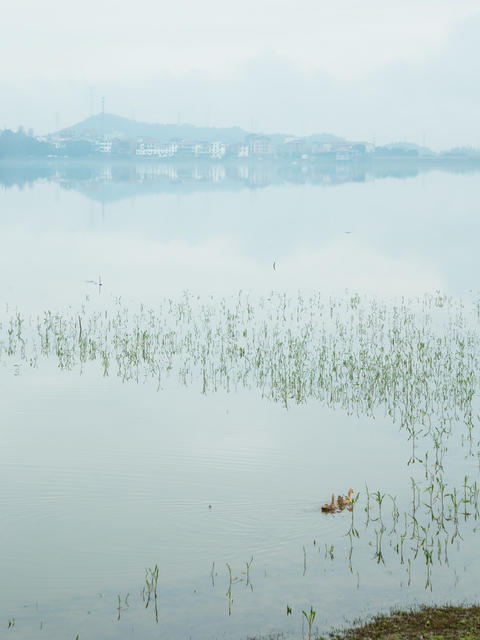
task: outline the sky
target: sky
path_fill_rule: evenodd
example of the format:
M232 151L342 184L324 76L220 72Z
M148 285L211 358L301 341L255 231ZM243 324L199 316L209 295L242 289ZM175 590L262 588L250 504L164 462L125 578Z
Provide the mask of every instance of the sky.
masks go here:
M241 126L249 130L304 135L316 132L328 132L358 140L371 140L378 144L407 140L439 149L465 145L480 146L479 112L480 102L480 3L476 0L294 0L217 0L164 2L156 0L138 0L133 4L109 0L85 0L81 3L66 0L3 0L0 27L0 128L24 126L40 134L70 125L101 110L101 98L105 98L105 111L150 122L189 122L200 125Z

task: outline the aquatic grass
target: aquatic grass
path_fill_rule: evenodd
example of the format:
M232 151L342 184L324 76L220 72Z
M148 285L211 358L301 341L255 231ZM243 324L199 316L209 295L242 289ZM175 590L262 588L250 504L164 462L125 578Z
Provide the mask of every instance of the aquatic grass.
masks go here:
M225 563L228 571L229 578L229 582L227 590L226 595L228 599L228 615L231 616L232 612L232 606L233 602L232 593L232 587L234 580L232 573L231 567L229 563Z
M396 572L400 574L403 566L407 575L407 587L422 574L421 567L424 567L425 589L433 591L434 567L449 567L449 548L455 545L459 550L467 525L474 533L479 519L478 508L478 486L465 475L461 485L447 484L442 474L428 469L427 480L410 479L412 498L403 503L396 497L379 490L372 492L367 485L363 503L358 492L350 508L350 518L344 536L347 540L344 557L339 553L334 554L334 544L323 543L324 559L339 562L345 561L350 573L357 576L357 586L361 575L356 565L354 552L358 547L364 551L357 556L362 559L369 546L372 551L372 559L377 565L388 567L390 572L398 562ZM312 547L321 550L315 538ZM306 549L304 545L304 573L306 566ZM354 519L356 511L358 523Z
M354 575L354 547L368 539L376 563L387 564L386 541L411 581L413 564L421 562L425 565L427 589L431 589L436 564L448 565L448 547L462 540L464 527L479 520L479 490L477 481L466 476L456 485L447 474L446 464L449 438L460 437L466 458L480 462L479 436L480 302L470 305L436 292L416 299L387 301L355 295L328 297L317 294L290 298L278 292L256 300L242 293L230 298L200 298L185 291L180 297L163 300L156 309L130 309L117 299L111 308L96 309L87 299L80 309L48 310L31 318L7 306L0 322L0 360L20 374L24 367L41 368L46 358L55 361L61 370L82 372L88 367L96 367L102 376L117 376L126 383L154 382L160 391L167 378L176 377L181 385L196 385L202 394L253 388L265 399L285 406L314 401L356 416L381 417L398 426L412 446L406 463L410 472L411 501L404 505L388 492L388 486L373 491L367 487L362 512L357 509L359 494L355 498L346 535L348 539L347 559L350 571ZM143 596L147 606L154 599L156 614L158 567L147 573ZM231 614L233 584L237 581L227 563L229 573L228 600ZM248 561L243 572L246 585L251 587ZM334 559L333 547L325 544L325 558ZM213 563L210 577L215 587ZM307 567L304 545L304 574ZM358 522L364 512L365 522Z
M251 567L254 558L251 555L250 561L245 561L245 571L240 572L242 577L233 575L230 563L225 562L228 573L228 584L226 594L228 602L228 616L232 615L233 595L232 587L236 584L241 583L245 583L245 586L250 588L253 593L253 585L251 581L250 572ZM211 575L213 587L214 586L213 579L213 571L214 563L213 563Z
M378 565L387 563L383 547L384 538L387 537L391 551L389 562L397 556L400 566L407 564L408 587L412 580L412 569L415 563L424 563L426 575L425 589L432 590L432 572L435 565L449 566L448 551L449 547L463 540L461 527L469 522L474 523L478 521L478 491L476 482L470 483L466 475L460 487L451 486L450 491L446 490L447 485L442 476L437 476L429 473L428 482L421 483L411 478L413 499L402 513L396 498L391 498L391 513L385 512L380 516L384 495L379 491L372 494L367 490L367 503L362 512L365 516L362 532L357 530L357 536L352 535L352 524L345 534L349 541L346 559L351 573L353 573L352 557L355 546L367 542L374 550L373 557ZM376 496L375 509L368 503L371 495Z
M202 393L256 386L264 397L287 405L315 399L357 415L373 415L380 408L406 431L412 443L411 465L424 459L418 452L419 438L427 435L434 440L437 466L441 466L443 457L442 436L450 431L453 423L463 420L470 443L479 417L473 410L473 398L478 391L479 327L456 301L436 296L389 306L374 299L323 299L319 294L306 299L299 295L295 301L277 293L253 302L241 293L237 300L211 299L206 302L186 293L179 300L166 300L154 311L143 308L133 314L118 301L112 309L98 311L84 305L80 311L68 310L64 313L48 311L36 318L36 332L29 330L29 323L18 310L2 323L0 357L14 357L40 367L38 357L55 357L61 369L83 368L89 362L99 362L102 375L110 375L113 365L122 380L139 382L154 378L161 389L163 379L175 371L183 384L194 384L198 379Z
M245 580L246 586L250 587L251 591L253 591L253 586L251 582L250 576L250 572L251 566L253 562L253 557L252 555L250 561L245 561L245 572L241 572L245 575Z
M121 617L121 611L129 607L128 599L130 594L128 592L122 602L122 600L120 594L117 595L117 605L116 609L118 613L117 614L117 621L119 621Z
M158 624L158 586L159 570L158 565L155 565L153 569L149 568L145 568L145 582L141 593L143 602L145 603L145 609L149 608L149 604L153 601L155 619Z
M302 610L302 614L304 617L308 625L308 640L311 640L311 635L313 623L315 619L316 615L316 611L314 610L312 606L310 606L310 610L307 612L304 610Z

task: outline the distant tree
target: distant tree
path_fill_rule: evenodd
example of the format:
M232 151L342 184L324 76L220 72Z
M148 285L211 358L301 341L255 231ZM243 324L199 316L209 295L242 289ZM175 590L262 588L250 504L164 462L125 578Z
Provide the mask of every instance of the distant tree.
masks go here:
M45 142L40 142L33 137L26 134L22 126L18 128L17 132L7 129L0 133L0 158L19 157L39 157L46 156L52 152L52 146Z
M379 156L388 157L402 157L415 158L419 156L418 150L414 149L407 149L400 147L394 147L387 146L383 147L377 147L375 150L375 155Z
M469 146L463 147L456 147L443 152L443 155L448 156L456 156L469 157L478 156L480 152L473 147Z

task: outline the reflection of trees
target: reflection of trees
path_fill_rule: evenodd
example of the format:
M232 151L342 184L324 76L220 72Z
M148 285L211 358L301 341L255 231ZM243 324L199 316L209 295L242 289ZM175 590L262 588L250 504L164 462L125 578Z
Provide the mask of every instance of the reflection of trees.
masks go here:
M47 165L8 163L0 162L0 186L6 188L10 188L15 186L21 189L28 185L33 185L36 181L48 179L52 181L55 177L55 167Z

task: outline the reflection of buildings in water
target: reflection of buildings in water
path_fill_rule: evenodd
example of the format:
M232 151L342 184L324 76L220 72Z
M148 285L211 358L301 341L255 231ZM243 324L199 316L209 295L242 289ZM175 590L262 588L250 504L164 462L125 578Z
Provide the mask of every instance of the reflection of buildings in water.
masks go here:
M250 187L255 188L269 186L273 181L272 165L262 164L264 163L258 165L256 164L250 166L246 183Z
M367 170L366 165L352 163L352 164L339 163L341 164L332 163L330 166L312 165L311 170L308 177L308 181L316 184L329 185L338 185L350 182L371 182L374 178L373 173Z
M337 163L336 166L336 175L338 183L351 182L365 182L365 171L364 167L353 164Z
M330 165L323 166L321 165L312 165L311 169L309 173L309 181L315 184L319 184L328 185L336 183L336 167L334 163Z
M217 165L213 167L212 168L212 174L211 172L213 182L221 182L225 179L226 175L225 168L221 165Z
M131 166L127 164L120 164L116 165L111 165L112 182L117 183L129 183L135 181L135 169L133 165Z
M337 162L329 160L314 162L293 160L279 162L263 158L258 160L250 160L219 162L208 160L116 162L88 162L12 163L0 162L0 184L7 188L14 186L22 187L40 180L54 182L68 190L75 189L96 198L106 192L111 199L121 199L132 193L144 193L178 190L191 191L208 187L229 189L248 188L256 189L271 185L292 184L340 185L349 182L365 182L390 177L402 179L412 178L421 173L440 169L447 172L462 173L477 173L480 167L456 163L426 164L399 162Z
M304 184L308 181L309 175L311 168L310 166L295 162L291 164L286 164L278 173L279 178L281 183L287 183Z
M238 180L243 181L248 181L249 171L248 166L242 165L241 165L237 167Z
M189 184L194 185L206 184L219 185L223 183L233 186L234 183L247 188L261 188L274 184L305 184L334 185L351 181L360 182L380 176L383 177L393 172L384 168L375 172L367 169L363 164L328 162L324 163L286 162L273 162L265 159L260 161L226 162L213 163L208 161L180 162L98 163L67 163L52 167L49 175L45 175L40 172L39 176L55 181L66 189L77 189L89 194L99 193L99 185L137 185L140 190L143 184L150 188L155 187L159 191L177 185L178 190ZM412 169L404 170L404 174L412 175ZM398 167L393 173L400 173Z
M134 181L139 184L165 181L173 183L198 182L206 182L219 183L225 180L227 174L225 166L221 164L200 163L194 164L174 163L148 163L136 165L135 170L135 177Z
M135 183L153 182L161 178L166 178L171 181L175 181L178 180L178 173L175 166L176 165L160 163L143 163L135 166L135 176L136 174Z
M110 166L109 165L105 165L99 173L98 177L98 181L108 182L112 181L112 170Z
M219 183L226 179L226 173L225 169L223 165L197 165L193 168L193 172L192 176L194 180L211 182L215 183Z

